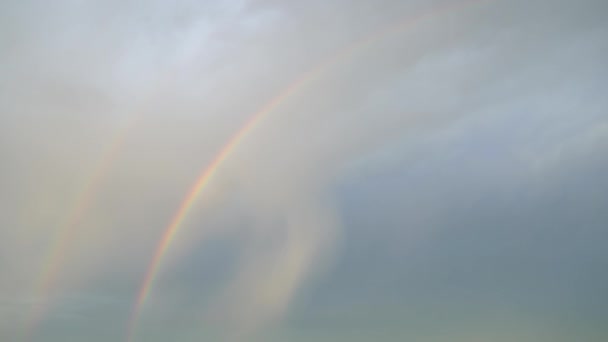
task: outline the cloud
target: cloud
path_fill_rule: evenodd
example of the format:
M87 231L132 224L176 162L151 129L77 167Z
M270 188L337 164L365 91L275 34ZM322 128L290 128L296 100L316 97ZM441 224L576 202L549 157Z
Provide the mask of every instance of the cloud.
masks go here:
M15 298L15 303L3 307L10 322L0 338L14 338L33 302L42 303L49 313L37 336L61 339L75 306L82 315L119 325L162 232L192 183L246 119L326 60L335 60L275 108L231 154L203 194L170 250L141 323L141 336L169 338L181 330L186 339L200 334L199 322L219 322L220 333L247 340L283 324L317 281L333 281L353 293L379 279L402 285L400 269L404 255L428 248L434 254L433 236L464 214L463 222L485 222L484 209L499 216L514 208L500 197L519 198L544 208L570 181L573 195L586 188L598 203L605 199L589 185L599 181L605 135L605 43L604 2L524 1L487 1L454 6L454 10L431 15L406 29L391 31L365 46L344 55L361 38L436 10L444 2L362 1L296 2L254 1L191 2L58 2L52 6L38 1L3 2L0 68L0 153L2 157L0 209L0 298ZM78 211L82 216L65 237L61 261L52 289L39 290L40 271L48 266L53 242ZM385 264L357 250L366 244L400 257ZM115 298L121 305L89 305L89 295ZM89 322L81 333L96 331L116 339L120 334ZM369 275L360 287L348 283L348 269ZM113 144L118 147L97 180L92 176ZM175 322L178 316L185 320L179 329L158 321ZM342 279L323 273L333 265ZM386 293L399 297L408 291L396 288ZM589 184L576 183L581 175L590 175ZM342 251L355 266L343 266ZM548 205L541 217L554 215Z

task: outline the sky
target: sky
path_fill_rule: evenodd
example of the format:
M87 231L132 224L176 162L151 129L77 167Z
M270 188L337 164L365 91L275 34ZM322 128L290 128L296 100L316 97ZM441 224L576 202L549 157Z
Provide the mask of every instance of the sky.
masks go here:
M0 5L0 340L21 342L192 341L262 342L347 341L605 341L608 337L608 97L604 96L608 83L608 6L604 0L474 0L176 1L8 0Z

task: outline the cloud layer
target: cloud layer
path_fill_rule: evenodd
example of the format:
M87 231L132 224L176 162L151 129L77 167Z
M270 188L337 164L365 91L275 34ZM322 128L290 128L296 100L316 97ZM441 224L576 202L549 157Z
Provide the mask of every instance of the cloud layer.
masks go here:
M250 116L277 100L290 86L297 85L250 133L219 168L216 177L202 193L167 254L149 300L138 322L136 341L197 340L203 337L244 341L392 339L397 336L427 340L491 339L554 340L566 320L579 341L605 334L598 323L608 304L600 290L606 281L601 271L608 259L601 243L606 237L606 148L608 143L606 85L606 6L603 1L441 1L308 1L306 2L250 1L193 2L75 1L8 1L1 4L0 123L0 188L0 339L17 341L122 340L138 287L164 229L199 174Z

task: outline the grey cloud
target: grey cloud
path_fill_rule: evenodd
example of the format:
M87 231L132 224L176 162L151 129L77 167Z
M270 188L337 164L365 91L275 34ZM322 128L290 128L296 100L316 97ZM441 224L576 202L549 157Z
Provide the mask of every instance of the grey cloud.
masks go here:
M172 248L141 322L140 338L194 340L215 310L225 315L217 336L228 330L250 341L256 333L279 331L298 317L345 307L403 300L418 292L421 304L434 303L425 284L439 287L443 275L459 272L459 260L488 268L506 264L515 279L528 279L526 272L511 265L514 249L505 247L485 265L476 259L503 237L532 259L530 270L548 265L534 258L550 245L530 246L523 242L527 230L549 235L548 226L564 222L562 234L568 231L566 211L590 224L577 243L592 246L605 219L597 210L606 200L601 193L606 102L601 98L606 79L604 1L515 1L483 1L455 9L389 34L331 65L278 106L231 154L194 208ZM121 338L120 325L161 233L194 180L244 121L299 78L366 35L409 20L442 4L418 1L242 2L62 2L52 5L41 2L6 2L3 13L0 133L1 175L0 259L2 297L31 298L51 306L36 336L41 340L73 338L92 333L114 340ZM51 242L69 218L100 159L130 120L134 121L96 186L65 251L66 256L53 290L43 295L34 290ZM70 297L70 293L97 291L122 303L92 308L85 298ZM598 252L592 259L571 250L559 259L575 258L571 265L600 264L606 257ZM14 338L14 328L28 318L9 314L11 322L0 337ZM534 292L512 283L494 289L489 279L487 294L510 287L532 297ZM74 307L90 321L78 323L63 315ZM444 285L446 293L462 291L458 284ZM491 225L493 215L502 219L501 227L481 228ZM512 241L503 236L510 226L516 227ZM575 300L582 294L558 289Z

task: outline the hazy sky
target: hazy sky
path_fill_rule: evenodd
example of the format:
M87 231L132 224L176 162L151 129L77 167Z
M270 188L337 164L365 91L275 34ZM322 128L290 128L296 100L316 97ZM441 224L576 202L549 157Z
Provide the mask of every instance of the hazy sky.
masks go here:
M608 4L602 0L481 0L167 1L6 1L0 3L0 340L21 342L190 341L602 341L608 339L608 116ZM164 254L146 300L130 321L137 297L160 239L201 173L211 165L220 151L226 151ZM233 138L256 113L264 113L237 141Z

